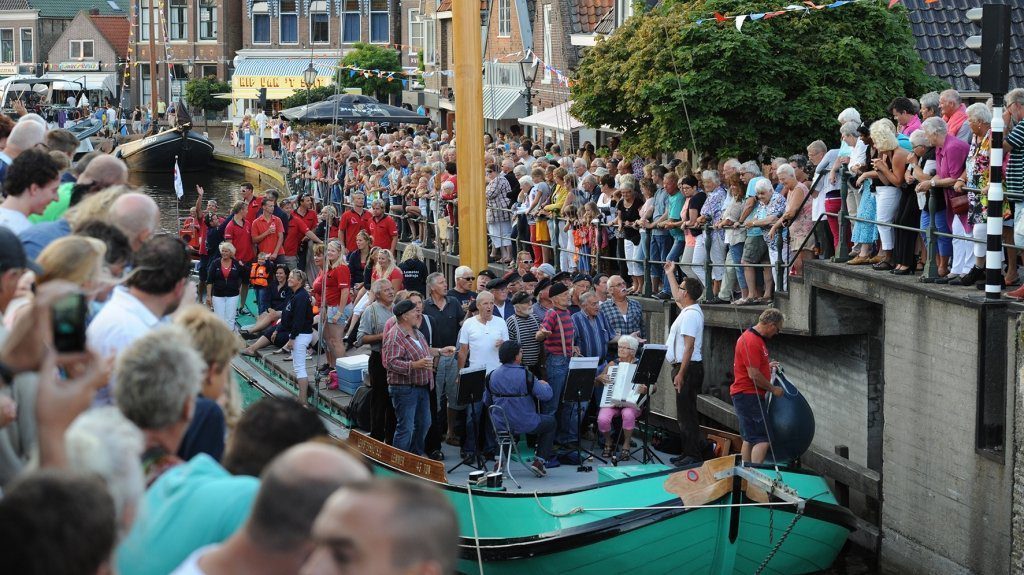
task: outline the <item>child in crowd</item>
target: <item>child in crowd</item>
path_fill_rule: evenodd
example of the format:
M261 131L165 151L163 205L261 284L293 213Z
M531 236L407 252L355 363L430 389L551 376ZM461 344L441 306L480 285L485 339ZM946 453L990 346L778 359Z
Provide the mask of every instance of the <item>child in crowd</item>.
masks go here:
M265 313L270 306L270 294L267 289L270 275L273 271L268 264L269 254L262 252L258 254L257 261L252 263L249 276L249 282L254 292L258 308L260 314Z

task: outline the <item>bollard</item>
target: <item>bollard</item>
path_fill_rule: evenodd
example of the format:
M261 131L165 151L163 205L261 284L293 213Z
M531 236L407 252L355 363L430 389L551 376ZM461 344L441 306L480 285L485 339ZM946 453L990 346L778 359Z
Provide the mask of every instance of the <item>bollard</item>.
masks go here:
M849 507L849 486L836 480L834 488L834 495L840 506ZM845 459L849 459L849 450L848 446L842 445L837 445L834 449L836 455Z
M845 263L850 259L849 254L849 245L846 240L846 231L848 224L848 217L847 200L849 183L848 182L846 165L842 165L839 170L840 186L840 194L841 204L837 217L838 225L837 229L838 237L836 254L833 258L833 263Z

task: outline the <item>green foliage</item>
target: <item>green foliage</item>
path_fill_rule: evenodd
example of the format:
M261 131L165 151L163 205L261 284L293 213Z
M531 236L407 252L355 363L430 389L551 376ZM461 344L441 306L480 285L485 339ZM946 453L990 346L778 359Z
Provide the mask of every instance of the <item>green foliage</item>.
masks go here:
M209 77L190 80L185 84L184 95L185 101L190 107L203 109L207 111L222 111L228 107L230 100L215 98L216 94L231 93L231 86L226 82L220 82L213 76Z
M858 109L865 120L882 118L891 99L901 95L917 96L945 85L924 73L924 65L916 51L905 7L887 10L884 2L851 4L801 15L793 12L765 21L747 21L740 33L731 19L719 24L712 16L716 11L729 15L768 12L778 7L777 0L692 0L669 2L646 15L631 17L613 35L588 51L576 71L572 113L590 126L608 125L622 130L624 151L643 154L692 148L720 157L736 154L748 159L766 151L778 156L801 151L813 140L837 141L836 114L849 105Z
M282 109L291 108L321 101L335 94L337 89L335 85L328 85L309 89L307 101L307 91L303 89L296 90L292 95L282 100L281 105Z
M377 70L398 72L402 71L398 50L362 43L356 43L353 50L346 54L341 62L341 66L352 66L367 70ZM387 94L400 93L402 89L401 81L405 77L397 74L390 80L373 75L368 78L360 73L351 74L351 70L339 69L334 81L341 87L355 87L362 88L362 94L380 97Z

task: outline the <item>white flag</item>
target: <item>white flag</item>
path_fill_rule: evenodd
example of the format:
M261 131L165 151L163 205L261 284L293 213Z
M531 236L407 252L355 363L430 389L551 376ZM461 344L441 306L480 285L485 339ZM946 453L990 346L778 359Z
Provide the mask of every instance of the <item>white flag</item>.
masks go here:
M177 157L175 158L174 173L174 187L177 199L181 199L184 195L184 191L183 184L180 171L178 164Z

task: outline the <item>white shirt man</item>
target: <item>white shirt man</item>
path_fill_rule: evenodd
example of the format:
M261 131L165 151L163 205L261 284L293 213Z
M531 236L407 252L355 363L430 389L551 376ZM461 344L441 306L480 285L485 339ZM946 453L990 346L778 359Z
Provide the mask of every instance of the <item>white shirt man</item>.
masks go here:
M678 285L675 276L674 264L670 262L666 266L666 274L676 305L682 310L672 325L666 342L667 350L666 361L672 365L672 378L676 393L677 420L680 428L682 447L681 455L672 459L673 463L682 465L700 462L703 458L704 444L699 428L696 401L704 379L702 359L702 347L704 320L703 312L696 302L703 293L703 285L694 278L685 278L682 285Z
M506 322L500 318L493 316L485 323L481 321L479 315L465 321L460 331L458 340L459 346L469 346L469 355L467 368L484 367L488 373L502 364L498 357L498 347L500 343L509 339L509 335Z
M262 109L261 109L255 118L258 128L258 137L262 140L265 136L267 125L268 118Z

